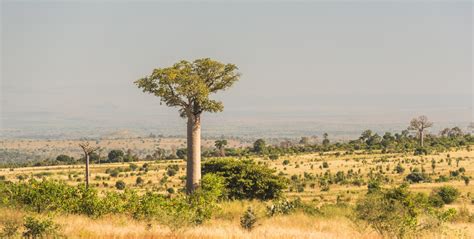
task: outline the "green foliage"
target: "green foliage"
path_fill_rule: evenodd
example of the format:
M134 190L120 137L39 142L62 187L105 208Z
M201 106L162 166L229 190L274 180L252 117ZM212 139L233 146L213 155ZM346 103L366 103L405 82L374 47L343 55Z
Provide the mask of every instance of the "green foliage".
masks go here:
M429 153L428 149L423 147L423 148L421 147L419 147L415 149L414 154L415 155L428 155Z
M257 153L259 154L264 153L264 152L266 148L266 142L262 139L258 139L254 142L253 147L253 152Z
M121 180L120 180L118 181L117 181L115 185L116 189L120 190L124 190L126 186L125 182Z
M68 164L70 163L74 163L74 158L71 157L67 155L62 154L56 157L56 159L57 161L62 162Z
M148 192L142 195L132 190L126 190L122 192L108 192L100 196L94 188L86 188L82 185L75 187L50 180L39 181L31 180L27 182L18 183L0 182L0 205L8 207L22 208L39 212L61 212L75 214L83 214L94 218L113 213L126 213L138 219L155 219L173 229L190 225L200 224L211 217L214 212L218 210L218 200L225 196L224 178L216 175L208 174L202 178L202 186L190 195L177 194L174 198L169 198L164 195Z
M459 190L455 188L452 186L444 186L434 189L432 193L439 196L445 204L449 204L453 202L458 198L460 194Z
M395 168L395 170L398 174L402 174L405 170L405 168L403 168L403 167L399 162Z
M368 193L372 193L379 192L381 189L381 185L380 180L373 179L369 181L367 185L368 189Z
M167 175L171 177L177 174L177 173L176 169L172 168L168 168L167 171Z
M58 235L59 226L54 223L50 218L47 218L43 219L30 216L25 217L25 222L24 224L25 230L23 233L23 237L30 238L54 237Z
M134 83L145 92L152 94L160 98L161 102L171 107L178 107L182 117L187 117L191 115L199 115L203 112L219 112L223 110L223 106L222 102L210 99L209 96L217 91L224 90L232 86L239 78L240 74L236 72L238 68L232 64L223 64L208 58L204 58L190 62L183 60L170 67L154 69L151 75L138 80Z
M267 207L267 216L283 215L287 215L295 211L296 209L301 208L310 208L304 204L301 200L302 199L298 198L292 201L291 201L287 199L282 199L276 200L269 205Z
M277 160L279 157L279 155L275 154L273 154L269 156L269 159L272 160Z
M142 185L144 182L143 178L141 177L137 177L136 180L136 185Z
M444 211L440 211L432 208L426 195L420 193L416 194L409 191L407 184L402 186L388 190L381 190L370 193L356 202L355 213L356 219L367 222L373 229L383 236L390 238L403 238L415 236L425 230L433 230L439 227L439 225L447 219Z
M251 231L254 227L255 222L256 224L257 218L252 208L250 207L248 207L246 211L245 211L243 215L240 219L240 223L241 227L249 231Z
M124 153L122 150L111 150L108 154L108 158L109 162L117 162L122 161L125 154Z
M251 199L268 200L280 197L283 191L287 186L287 180L281 176L275 175L275 171L264 166L256 164L250 160L220 159L213 159L205 162L203 166L203 174L213 173L224 178L229 199Z
M422 172L418 172L420 171L417 169L415 169L409 174L405 177L405 180L411 183L429 182L431 181L431 178L426 174Z

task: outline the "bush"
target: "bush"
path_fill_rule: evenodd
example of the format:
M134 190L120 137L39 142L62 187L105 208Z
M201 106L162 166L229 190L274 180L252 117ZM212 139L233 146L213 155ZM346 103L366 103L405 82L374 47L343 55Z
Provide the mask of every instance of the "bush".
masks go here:
M118 180L120 181L117 181L115 185L116 189L120 190L124 190L126 186L125 182L122 181L122 180Z
M420 172L417 170L413 170L413 172L412 172L405 177L405 180L411 183L429 182L431 181L431 179L427 174Z
M49 218L44 219L32 217L33 216L28 216L25 218L25 222L24 224L25 230L23 233L23 237L30 238L54 237L58 235L59 226L57 225Z
M269 200L280 197L283 191L287 186L287 179L283 177L274 174L275 171L264 166L255 164L254 162L249 160L221 159L213 159L204 163L202 170L204 174L212 173L224 178L229 199L250 199Z
M139 177L137 177L136 180L136 185L142 185L144 182L143 178Z
M440 197L445 204L449 204L453 202L458 198L460 194L458 190L458 189L455 188L451 186L443 186L433 190L432 194L437 195Z
M415 149L414 154L415 155L428 155L429 153L429 151L425 148L423 148L419 147Z
M403 167L400 163L395 167L395 171L399 174L401 174L405 171L405 167L404 169Z
M271 205L267 206L267 215L269 216L282 215L287 215L293 212L298 208L302 206L302 204L301 199L298 198L293 201L290 201L286 199L284 200L280 200L274 201Z
M125 154L124 153L122 150L111 150L108 154L108 158L109 162L117 162L122 160Z
M419 194L412 193L408 190L408 186L406 184L389 190L382 190L368 194L357 201L355 209L355 219L367 222L373 229L383 236L389 238L397 238L414 237L425 230L432 230L437 228L442 223L449 219L451 214L447 211L440 211L431 207L426 195L418 193ZM422 218L425 220L420 220Z
M251 207L248 207L244 214L240 219L240 223L241 227L249 231L253 229L257 219L253 210Z
M177 171L173 168L168 168L167 171L167 175L171 177L172 176L176 175L177 173Z
M272 160L276 160L280 157L276 154L273 154L269 156L269 159Z
M62 154L56 157L56 159L57 161L65 163L73 163L74 161L74 159L67 155Z
M93 188L86 188L82 185L74 187L50 180L38 181L32 180L28 182L14 183L0 181L0 205L33 210L37 212L51 211L75 214L84 214L93 218L112 213L124 213L135 218L155 219L173 229L190 225L200 224L211 217L213 212L218 210L217 200L223 196L224 188L224 179L214 175L204 175L201 186L191 195L187 196L180 194L173 198L169 198L162 194L148 192L142 195L133 190L127 190L123 192L106 192L104 196L99 196L97 191ZM32 221L33 225L37 221Z

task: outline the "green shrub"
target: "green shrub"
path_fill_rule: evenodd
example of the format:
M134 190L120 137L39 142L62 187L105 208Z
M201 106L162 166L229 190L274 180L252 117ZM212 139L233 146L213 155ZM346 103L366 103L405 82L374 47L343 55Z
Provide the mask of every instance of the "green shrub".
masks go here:
M293 212L298 208L303 208L303 204L300 198L297 198L296 200L290 201L286 199L280 199L275 201L271 204L267 206L267 215L270 216L281 215L285 215L289 214Z
M403 167L400 163L395 167L395 171L399 174L401 174L405 171L405 167L404 169Z
M168 168L167 171L167 175L171 177L177 174L177 171L173 168Z
M432 194L437 195L440 197L445 204L449 204L453 202L458 198L460 194L459 190L451 186L443 186L433 190Z
M412 172L405 177L405 180L411 183L429 182L431 181L431 179L427 174L420 172L417 170L413 170L413 172Z
M118 181L117 181L115 185L116 189L120 190L124 190L126 186L125 182L121 180L120 180Z
M31 216L27 216L25 219L25 223L24 224L25 230L23 233L23 237L30 238L56 237L58 234L59 226L54 223L50 218L40 219L42 218L36 218Z
M136 182L137 185L142 185L144 182L143 178L139 177L137 177Z
M429 153L429 151L425 148L423 148L419 147L415 149L414 154L415 155L428 155Z
M280 157L276 154L273 154L269 156L269 159L272 160L276 160Z
M248 208L240 219L240 223L241 227L249 231L251 231L254 227L255 222L256 224L257 219L255 214L252 208L250 207L248 207Z
M432 208L426 195L419 193L413 193L408 190L408 186L406 184L389 190L380 190L366 195L357 201L355 209L355 219L367 222L372 228L384 237L393 238L397 238L414 237L425 230L433 230L439 227L440 224L448 219L450 214L448 212L442 211Z
M269 200L280 197L283 191L287 186L287 179L283 177L274 174L275 170L270 169L262 165L255 164L253 161L247 160L223 159L212 159L204 163L202 170L204 174L213 173L224 178L225 180L225 185L230 199L252 199Z

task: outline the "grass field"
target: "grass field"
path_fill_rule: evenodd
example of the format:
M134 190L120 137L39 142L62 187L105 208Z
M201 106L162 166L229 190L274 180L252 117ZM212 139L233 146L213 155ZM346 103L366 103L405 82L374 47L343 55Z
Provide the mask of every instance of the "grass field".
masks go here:
M171 238L175 237L186 238L380 238L375 232L353 224L345 211L340 209L330 209L322 216L311 216L297 213L290 215L267 218L265 214L266 202L233 201L221 203L219 210L212 219L199 226L174 231L150 221L138 221L122 215L110 215L97 219L74 215L54 215L54 220L61 225L62 233L68 237L77 238ZM411 168L421 168L434 179L442 175L448 175L453 171L464 168L464 175L472 178L474 174L474 153L464 148L448 152L424 156L415 156L408 154L391 154L356 152L347 156L341 152L327 152L323 154L304 154L281 156L275 160L257 157L252 158L259 163L264 164L291 179L290 187L286 194L290 198L300 197L303 201L311 201L321 205L328 203L335 203L341 200L350 205L367 192L366 184L358 186L350 184L332 184L328 191L324 191L309 177L303 174L321 175L329 171L333 174L339 171L360 171L362 175L366 175L371 171L381 171L390 180L383 185L387 188L401 184ZM95 164L91 165L91 184L101 191L117 190L114 184L119 180L125 181L126 188L132 188L142 192L149 190L157 191L167 194L171 187L176 192L184 188L185 160L168 160L127 163ZM0 169L0 175L13 182L30 178L51 178L61 180L73 185L82 184L84 180L84 165L63 165L59 166ZM435 188L444 185L452 185L461 192L461 196L453 203L446 206L458 209L462 207L474 214L474 186L465 184L464 180L451 180L447 182L416 183L409 186L412 191L429 193ZM451 222L439 231L425 236L425 238L474 238L474 224L466 222ZM256 210L259 219L256 228L249 233L239 227L239 218L248 205L252 205ZM10 218L21 217L26 213L20 210L2 209L2 214ZM398 173L393 170L400 163L406 170L402 173ZM169 168L178 169L176 174L170 173ZM434 171L431 166L433 159L436 163ZM140 176L142 183L136 183ZM111 173L115 169L116 173Z

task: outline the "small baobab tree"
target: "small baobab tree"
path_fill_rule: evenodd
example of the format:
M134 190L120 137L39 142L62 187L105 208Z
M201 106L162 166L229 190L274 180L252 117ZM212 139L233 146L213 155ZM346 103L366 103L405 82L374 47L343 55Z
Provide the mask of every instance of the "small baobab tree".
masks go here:
M240 74L237 72L238 68L233 64L224 64L207 58L203 58L191 62L183 60L170 67L154 69L150 75L135 81L135 84L145 92L152 94L160 98L161 102L166 104L167 106L179 108L180 117L187 118L187 162L186 189L187 193L193 192L199 185L201 177L201 116L203 112L222 112L224 107L220 101L210 99L210 96L215 93L226 89L232 86L235 82L239 80Z
M424 145L424 134L426 129L432 127L433 125L433 123L429 121L427 117L423 115L416 118L412 119L408 128L409 130L413 130L417 131L420 141L420 146L423 147Z
M227 140L216 140L215 142L215 146L219 151L221 157L225 157L225 147L228 143Z
M94 147L89 144L89 142L85 141L87 142L80 143L79 145L82 149L84 153L86 166L85 171L86 171L85 174L86 188L90 187L89 186L89 165L90 155L96 151L99 150L99 147Z

